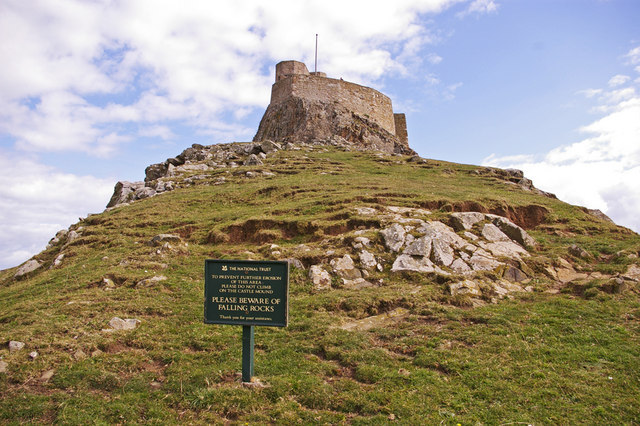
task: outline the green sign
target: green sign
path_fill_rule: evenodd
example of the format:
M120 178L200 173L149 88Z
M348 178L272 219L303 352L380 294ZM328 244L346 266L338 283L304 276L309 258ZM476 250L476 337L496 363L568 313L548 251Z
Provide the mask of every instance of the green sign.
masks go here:
M286 327L288 322L288 287L289 267L287 261L254 261L232 260L205 260L205 304L204 309L205 323L253 326L271 326Z

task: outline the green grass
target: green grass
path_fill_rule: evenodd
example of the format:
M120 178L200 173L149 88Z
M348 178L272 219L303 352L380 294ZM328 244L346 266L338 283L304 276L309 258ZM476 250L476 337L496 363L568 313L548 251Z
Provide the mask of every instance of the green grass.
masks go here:
M279 244L283 257L296 257L308 265L326 258L327 249L346 254L353 230L379 227L375 219L355 214L355 207L388 205L429 208L435 220L473 203L490 211L512 211L515 218L533 205L548 209L547 217L528 231L540 243L526 266L537 272L560 256L571 261L579 268L613 274L626 270L640 248L640 236L590 216L580 208L522 190L490 174L476 174L477 166L430 161L425 164L406 163L407 158L330 150L281 152L269 157L264 166L236 169L274 171L275 177L251 178L216 170L210 179L225 175L224 185L195 185L84 219L82 236L66 248L62 268L44 269L23 280L13 280L14 270L0 271L0 342L25 341L26 349L12 354L4 344L0 356L9 365L7 374L0 374L0 423L123 424L319 423L382 424L392 418L404 424L574 424L634 424L640 420L640 302L637 286L615 295L607 294L599 281L587 282L554 295L543 292L552 283L539 273L532 282L536 290L521 297L474 309L456 307L446 290L447 278L389 272L391 256L386 260L385 271L371 277L384 279L384 287L358 290L337 289L315 292L303 271L291 270L290 323L286 329L262 327L256 329L255 372L266 388L248 389L240 385L241 327L203 324L203 270L205 258L271 258L270 244ZM409 314L394 325L363 331L340 330L343 323L400 308ZM179 233L188 244L179 251L161 255L145 243L159 233ZM113 316L142 320L137 330L111 333L102 331ZM573 259L566 253L569 244L578 244L594 256L592 261ZM150 287L137 287L137 281L161 274L168 278ZM60 245L38 255L48 266L61 250ZM117 285L108 291L100 283L108 275ZM50 381L40 381L43 371L56 369ZM27 357L32 349L40 353L34 361ZM73 356L80 350L89 356L83 359Z

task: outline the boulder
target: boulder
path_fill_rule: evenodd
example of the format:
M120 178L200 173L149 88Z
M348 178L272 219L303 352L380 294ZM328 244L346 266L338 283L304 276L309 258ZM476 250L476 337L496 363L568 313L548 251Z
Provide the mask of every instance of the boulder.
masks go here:
M113 317L109 322L110 327L114 330L131 330L136 328L141 321L136 319L122 319L118 317Z
M245 167L246 166L250 166L263 165L263 163L257 155L253 154L250 154L244 162Z
M623 278L628 279L634 281L640 281L640 266L635 264L632 264L628 266L627 271L623 274Z
M505 234L496 226L492 223L488 223L484 225L481 233L483 237L489 241L493 242L504 241L511 241L511 239Z
M459 282L450 284L449 289L452 296L463 295L467 295L474 296L478 297L482 295L480 288L477 283L471 280L464 280Z
M587 251L575 244L573 244L568 247L568 253L573 256L579 258L584 259L588 259L592 258L591 254L587 252Z
M494 215L486 215L491 218L494 224L505 234L512 240L515 241L521 245L526 248L535 246L535 241L525 230L511 222L507 219L503 217Z
M414 240L414 241L407 245L407 246L402 253L415 256L424 256L429 257L431 253L432 245L432 240L428 237L424 236Z
M152 197L156 195L156 191L152 188L148 187L144 187L137 189L134 194L134 199L143 199Z
M450 266L451 269L457 273L462 274L467 274L471 272L472 272L472 270L470 266L462 259L458 258L454 260Z
M392 272L407 271L420 272L424 273L435 272L443 272L433 264L429 258L425 257L413 257L406 254L402 254L397 257L392 266L391 270Z
M261 150L266 154L268 154L281 150L282 148L279 144L270 140L264 140L266 141L262 141L260 145L259 145Z
M352 258L346 253L342 258L332 259L330 263L331 267L333 268L337 275L346 280L355 280L363 277L360 270L356 268Z
M433 239L432 244L431 259L437 264L443 266L449 266L453 263L454 257L454 251L448 241L444 239Z
M151 287L158 283L162 281L167 280L167 277L163 275L158 275L160 276L155 276L150 278L144 279L136 283L136 287Z
M458 212L450 214L450 225L457 231L470 230L474 224L479 222L485 219L484 214L476 212Z
M390 226L390 227L380 231L384 239L385 246L389 249L397 253L403 245L405 241L405 237L406 233L404 227L399 224L395 223Z
M374 255L365 249L364 248L360 254L359 255L360 263L364 269L369 270L371 270L377 267L378 263Z
M106 207L108 208L133 201L135 199L134 195L137 190L144 187L144 182L136 182L120 181L116 183L114 188L114 192L109 202Z
M469 258L468 263L471 268L475 271L480 271L485 270L489 271L495 269L503 264L493 258L485 251L480 249L473 253L473 255Z
M311 280L315 289L320 290L331 289L331 277L327 271L323 269L321 265L314 265L310 267L309 273L309 277Z
M30 259L18 268L18 269L14 275L14 278L20 278L36 270L42 266L42 264L36 260L34 259Z
M23 349L25 345L25 343L18 341L9 341L8 347L10 352L14 352L19 351Z
M168 163L156 163L158 164L153 164L149 166L145 169L145 182L149 182L158 179L167 175L168 167Z
M160 234L153 237L147 244L151 246L162 246L166 243L180 243L182 240L180 236L175 234Z
M503 276L503 278L511 282L521 282L527 279L528 279L527 275L523 273L520 269L517 268L512 266L508 266L505 270Z

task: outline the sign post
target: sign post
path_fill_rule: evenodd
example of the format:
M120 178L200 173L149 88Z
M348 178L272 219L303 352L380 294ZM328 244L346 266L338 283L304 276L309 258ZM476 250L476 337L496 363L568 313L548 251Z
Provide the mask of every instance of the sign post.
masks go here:
M288 300L289 266L287 261L205 260L205 285L204 322L210 324L243 325L242 345L243 349L242 360L242 382L250 382L254 371L254 326L267 326L286 327L288 323Z

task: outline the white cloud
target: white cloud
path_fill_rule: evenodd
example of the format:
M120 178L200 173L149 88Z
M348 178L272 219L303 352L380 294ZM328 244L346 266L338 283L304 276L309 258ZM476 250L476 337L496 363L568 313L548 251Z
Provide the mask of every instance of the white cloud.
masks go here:
M614 87L619 86L626 83L630 80L630 76L618 74L610 79L608 83L609 87Z
M0 268L13 267L28 259L32 255L44 249L49 239L53 237L58 230L66 228L88 213L102 211L108 201L113 189L114 181L85 176L79 176L63 173L27 158L18 158L5 152L0 152L0 180L4 183L0 188L0 222L4 224L0 229Z
M588 136L575 143L554 149L541 157L532 156L502 157L490 156L483 160L483 164L501 167L515 167L523 170L528 177L532 179L538 188L557 194L559 198L572 203L600 209L621 225L640 231L640 185L640 97L633 86L609 91L598 91L600 101L606 104L600 106L606 115L578 130ZM624 82L610 86L618 87L623 84L635 84L624 78Z
M216 124L224 110L235 110L238 121L253 108L266 106L273 77L273 63L285 59L297 59L312 64L315 32L320 34L319 61L320 69L334 76L369 84L390 73L406 73L407 67L420 63L418 53L423 45L433 42L433 37L419 21L420 14L435 14L463 0L409 0L371 4L364 0L340 3L340 7L334 7L331 2L286 0L265 3L255 0L240 0L232 2L142 0L133 2L62 0L36 0L27 3L17 0L5 0L0 17L0 120L0 131L12 136L20 148L33 151L75 150L104 156L118 147L114 141L127 140L119 131L123 124L135 122L145 128L164 125L163 120L178 120L210 134L223 130ZM492 10L494 2L476 2L470 8ZM437 55L427 59L433 63L440 60Z
M492 0L473 0L465 11L458 13L458 17L463 17L472 14L481 14L496 13L499 7L499 4Z

